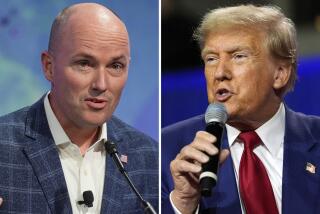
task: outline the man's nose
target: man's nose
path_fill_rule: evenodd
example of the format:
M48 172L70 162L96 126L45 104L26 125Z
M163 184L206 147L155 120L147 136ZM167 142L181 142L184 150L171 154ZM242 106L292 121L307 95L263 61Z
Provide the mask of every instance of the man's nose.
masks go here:
M103 91L107 90L107 77L107 72L104 68L100 68L96 71L95 76L92 85L92 89L96 91Z
M227 60L229 59L221 58L218 63L216 70L214 74L215 79L220 81L227 80L231 79L231 73L230 62Z

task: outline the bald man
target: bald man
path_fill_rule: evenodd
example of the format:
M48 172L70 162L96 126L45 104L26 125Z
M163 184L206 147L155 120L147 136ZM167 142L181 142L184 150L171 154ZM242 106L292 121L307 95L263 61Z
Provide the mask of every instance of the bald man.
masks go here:
M62 11L55 19L51 29L48 51L44 51L41 56L42 65L45 77L51 83L51 90L33 105L4 116L0 118L0 196L2 200L0 212L11 213L128 213L143 213L140 203L111 159L106 153L104 145L105 141L112 141L116 144L125 166L134 183L144 198L156 208L158 199L158 171L157 144L154 140L124 123L113 115L120 98L128 76L128 70L130 59L130 49L128 33L124 24L114 13L102 5L91 3L83 3L70 6ZM83 195L84 191L92 191L94 201L91 207L77 203L84 200Z

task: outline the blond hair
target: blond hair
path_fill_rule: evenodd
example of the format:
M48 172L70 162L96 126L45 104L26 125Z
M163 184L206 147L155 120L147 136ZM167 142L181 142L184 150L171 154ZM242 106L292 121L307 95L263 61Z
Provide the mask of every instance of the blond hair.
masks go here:
M291 75L287 84L284 88L281 94L285 94L289 91L293 90L295 82L297 78L297 47L296 30L293 22L282 13L280 8L272 6L241 5L232 7L220 8L209 11L204 17L201 23L194 33L194 37L199 43L201 49L203 49L206 38L211 33L219 32L219 29L224 28L236 27L241 27L259 30L265 33L265 42L267 47L274 58L282 60L290 64L292 68Z

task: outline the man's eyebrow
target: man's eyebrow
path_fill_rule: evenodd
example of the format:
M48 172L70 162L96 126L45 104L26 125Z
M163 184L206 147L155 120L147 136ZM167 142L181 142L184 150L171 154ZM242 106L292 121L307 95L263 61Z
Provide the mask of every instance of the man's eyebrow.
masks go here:
M236 46L226 50L227 53L233 53L239 51L252 51L252 47L248 46L244 45L246 46Z
M238 45L240 46L229 47L231 48L227 48L223 51L228 53L230 53L228 54L233 53L239 51L250 51L250 52L252 51L252 47L245 45ZM202 58L208 54L218 54L217 51L214 50L209 48L204 48L201 53Z
M118 55L120 56L116 56L112 57L112 61L122 60L126 60L128 57L124 55Z
M204 56L205 56L209 54L216 54L216 52L211 49L207 48L204 48L201 52L201 57L204 58Z
M91 55L86 53L77 53L79 54L74 54L76 55L72 56L72 59L81 58L91 59L95 59L96 58Z
M97 59L93 56L89 54L85 53L77 53L79 54L75 54L73 57L72 55L72 59L83 58L94 60L95 60ZM111 61L124 60L126 60L128 57L125 55L117 55L119 56L115 56L111 58Z

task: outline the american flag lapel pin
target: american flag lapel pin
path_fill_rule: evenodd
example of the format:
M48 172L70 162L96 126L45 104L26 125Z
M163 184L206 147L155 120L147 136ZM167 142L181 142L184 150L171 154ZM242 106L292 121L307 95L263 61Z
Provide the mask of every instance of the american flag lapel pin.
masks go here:
M127 164L128 160L128 156L126 155L121 154L120 158L121 162Z
M305 170L312 174L315 174L316 172L316 166L315 166L311 163L307 162Z

